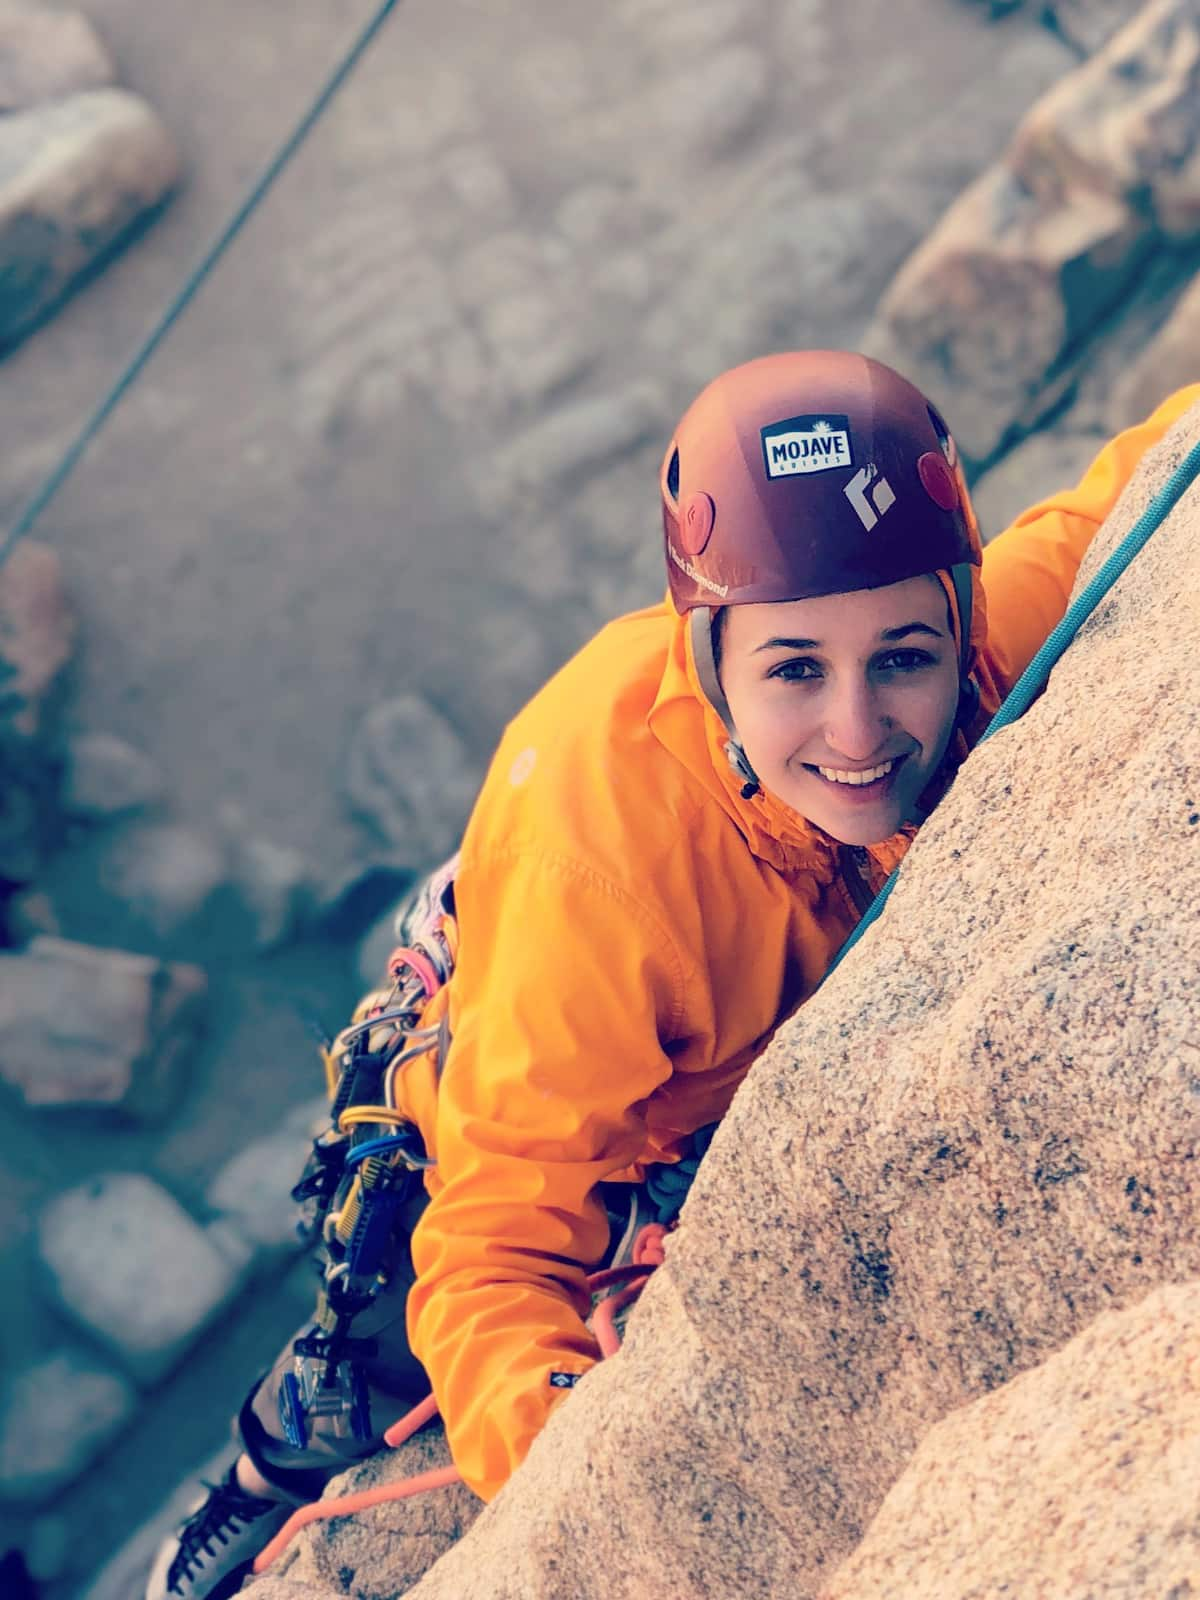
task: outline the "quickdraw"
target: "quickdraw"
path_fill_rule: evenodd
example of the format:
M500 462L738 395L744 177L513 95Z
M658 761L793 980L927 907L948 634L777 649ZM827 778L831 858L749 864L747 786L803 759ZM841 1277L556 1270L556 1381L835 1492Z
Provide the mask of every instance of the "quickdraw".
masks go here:
M456 857L420 887L412 905L399 915L397 931L404 940L387 960L391 988L369 998L349 1027L322 1048L331 1103L331 1126L314 1140L310 1159L291 1196L302 1206L301 1234L311 1243L320 1243L325 1262L316 1324L293 1344L294 1365L279 1387L279 1415L286 1439L299 1451L307 1447L313 1420L320 1417L335 1436L364 1441L373 1437L368 1387L361 1363L377 1353L375 1341L353 1336L353 1322L374 1303L393 1275L400 1211L421 1189L423 1172L433 1166L424 1149L419 1131L397 1106L397 1075L408 1063L445 1046L442 1027L421 1025L425 1008L453 974L459 944L452 903Z

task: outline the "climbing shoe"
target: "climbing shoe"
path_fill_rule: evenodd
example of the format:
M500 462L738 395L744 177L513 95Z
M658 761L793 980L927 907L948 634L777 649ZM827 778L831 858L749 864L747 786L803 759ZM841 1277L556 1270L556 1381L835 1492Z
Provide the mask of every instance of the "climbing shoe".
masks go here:
M294 1511L295 1505L248 1494L236 1481L236 1462L218 1485L203 1485L209 1492L178 1529L160 1547L146 1587L145 1600L223 1600L237 1593L255 1558Z

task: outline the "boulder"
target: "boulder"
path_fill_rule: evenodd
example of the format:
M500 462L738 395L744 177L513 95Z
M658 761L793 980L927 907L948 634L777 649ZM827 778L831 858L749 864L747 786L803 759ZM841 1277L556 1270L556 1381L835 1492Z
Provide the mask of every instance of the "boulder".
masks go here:
M180 176L179 158L165 125L142 100L117 88L100 88L12 114L0 120L0 348L14 342L42 318L85 274L109 256L127 234L166 199Z
M1086 1594L1092 1600L1106 1597L1191 1595L1200 1564L1200 1528L1194 1491L1200 1479L1200 1389L1194 1380L1200 1358L1200 1282L1164 1287L1125 1311L1106 1313L1045 1363L941 1421L930 1431L874 1519L860 1548L839 1570L824 1600L864 1600L898 1594L909 1600L939 1600L948 1593L976 1600L999 1600L1016 1595Z
M1088 340L1126 293L1146 259L1166 242L1195 234L1200 216L1200 127L1192 114L1200 78L1200 17L1190 0L1153 0L1095 56L1058 82L1026 115L1002 160L970 186L901 269L883 298L863 348L896 366L938 399L969 462L990 460L1014 431L1026 432L1061 399L1064 377Z
M49 546L27 539L17 544L0 566L0 736L33 739L44 729L49 702L63 669L71 659L77 627L63 588L61 559Z
M1107 44L1114 34L1130 20L1130 0L1047 0L1042 7L1042 18L1057 30L1068 43L1089 56Z
M178 1098L187 1061L199 1032L207 984L200 968L39 935L23 952L0 954L0 1077L34 1107L107 1107L144 1121L160 1118Z
M1024 8L1036 14L1040 22L1054 31L1081 55L1088 55L1100 49L1117 30L1128 21L1132 7L1129 0L1041 0L1039 6L1027 5L1026 0L981 0L987 6L989 17L994 20Z
M213 833L181 823L136 820L106 841L97 859L92 896L98 888L109 902L103 914L124 941L142 943L151 938L168 944L185 938L197 929L211 911L216 897L230 884L231 868L225 841ZM64 862L62 877L70 877Z
M940 1419L1041 1365L1105 1312L1131 1307L1162 1286L1200 1276L1200 1070L1196 1061L1194 976L1200 957L1200 715L1193 689L1200 585L1200 501L1187 494L1082 630L1025 719L977 750L910 852L884 915L755 1064L707 1155L661 1267L642 1296L620 1355L590 1371L550 1421L520 1472L413 1592L423 1600L674 1596L818 1596L854 1549L923 1438ZM327 1551L319 1596L367 1582L372 1593L406 1593L412 1565L403 1534L429 1511L396 1505L353 1519L354 1558ZM1198 407L1146 459L1083 563L1079 583L1089 580L1200 436Z
M1090 54L1101 49L1116 32L1128 22L1132 8L1129 0L1044 0L1041 9L1041 17L1082 54Z
M80 92L113 84L116 78L113 62L88 19L81 12L52 9L42 4L29 4L22 0L5 0L0 7L0 113L9 113Z
M102 822L153 806L164 797L165 785L162 773L149 757L116 736L102 732L72 734L65 742L63 781L58 804L65 817L84 822Z
M298 1182L312 1147L306 1129L272 1134L252 1142L227 1161L210 1184L206 1197L208 1207L233 1226L256 1250L287 1253L301 1249L298 1231L300 1208L291 1198L291 1190ZM328 1105L323 1100L324 1122L329 1120Z
M1200 85L1200 13L1192 0L1151 0L1097 55L1055 85L1037 101L1019 127L1008 155L1008 164L1018 180L1049 207L1059 205L1075 192L1099 193L1136 206L1168 239L1190 239L1200 225L1200 132L1194 112Z
M308 863L300 852L257 834L243 806L228 801L220 809L219 818L229 862L231 881L250 921L250 936L256 951L272 950L289 941L309 912L313 889Z
M62 672L72 657L76 622L65 597L60 559L48 546L27 539L13 548L5 561L0 559L0 879L17 885L32 880L52 831L58 770L49 742Z
M155 1384L178 1362L206 1325L238 1291L250 1257L246 1242L223 1229L204 1230L163 1187L140 1173L109 1173L58 1194L43 1211L38 1222L39 1256L56 1301L73 1320L115 1352L133 1377L143 1384Z
M658 437L669 424L662 395L654 384L640 380L607 394L577 400L552 412L547 419L537 423L500 454L497 464L499 476L513 495L564 483L575 487L610 466L646 440Z
M0 1391L0 1500L44 1501L77 1477L132 1418L138 1405L135 1391L126 1378L81 1350L68 1347L49 1354L26 1369L8 1374Z
M1148 413L1144 406L1148 397L1158 397L1164 392L1194 380L1199 369L1197 353L1200 349L1200 279L1198 275L1176 303L1170 316L1138 359L1120 378L1112 391L1109 416L1114 429L1124 428Z
M354 735L346 764L346 793L353 808L370 821L401 859L415 866L431 867L455 851L483 775L458 731L422 697L407 693L373 708L363 719Z

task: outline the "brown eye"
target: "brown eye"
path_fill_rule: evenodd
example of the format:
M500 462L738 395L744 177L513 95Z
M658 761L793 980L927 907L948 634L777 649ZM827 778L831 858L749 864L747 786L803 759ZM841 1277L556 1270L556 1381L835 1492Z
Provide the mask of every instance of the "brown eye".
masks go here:
M771 669L767 676L789 682L796 682L812 680L820 677L820 670L815 662L802 658L783 662Z
M906 672L918 670L926 665L936 665L936 659L924 651L907 649L890 652L879 660L878 664L881 670Z

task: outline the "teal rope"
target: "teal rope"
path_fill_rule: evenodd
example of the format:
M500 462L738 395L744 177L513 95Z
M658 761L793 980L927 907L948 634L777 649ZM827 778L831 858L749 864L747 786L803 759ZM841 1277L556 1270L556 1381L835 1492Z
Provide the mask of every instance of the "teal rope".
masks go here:
M101 400L60 462L26 504L0 544L0 567L5 563L19 539L26 535L75 469L98 433L135 383L148 362L288 164L296 154L401 0L384 0L284 144L253 185L220 235L192 270L182 288L105 397Z
M980 744L1021 717L1044 688L1054 666L1064 654L1082 626L1135 559L1200 474L1200 444L1195 445L1127 535L1069 607L1063 618L1045 641L982 734ZM872 924L878 919L898 879L899 867L889 877L826 973L827 979Z

